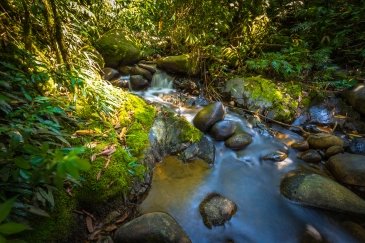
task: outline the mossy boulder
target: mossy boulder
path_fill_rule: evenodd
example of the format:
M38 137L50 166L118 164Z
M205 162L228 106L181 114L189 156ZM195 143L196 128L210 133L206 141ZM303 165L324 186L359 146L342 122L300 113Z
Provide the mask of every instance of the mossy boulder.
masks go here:
M193 56L188 54L184 54L184 55L173 56L169 56L162 58L160 58L157 62L157 67L167 72L180 74L189 75L196 75L197 73L197 61L194 60Z
M257 76L255 77L237 77L226 82L225 87L225 91L232 97L234 101L250 110L263 112L268 111L269 116L277 120L288 122L294 118L298 109L301 105L299 101L302 96L302 90L299 85L291 83L281 83L277 82Z
M330 179L317 174L312 174L301 172L289 172L280 183L280 190L283 195L290 200L300 204L336 211L359 214L365 214L365 201L348 189L334 181Z
M215 139L219 141L222 141L228 138L233 135L237 127L235 122L228 120L223 120L214 124L209 133Z
M124 65L133 64L137 62L141 57L140 51L132 41L128 40L124 31L120 30L111 30L100 37L97 41L95 46L102 56L103 56L106 66L116 68L120 65Z

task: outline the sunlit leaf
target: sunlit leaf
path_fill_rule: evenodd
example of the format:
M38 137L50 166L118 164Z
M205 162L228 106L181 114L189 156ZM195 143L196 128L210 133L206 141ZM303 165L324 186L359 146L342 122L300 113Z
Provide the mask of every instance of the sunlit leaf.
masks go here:
M10 199L1 204L0 205L0 223L8 216L10 212L15 201L15 198L11 199Z
M27 225L23 224L10 222L10 223L1 224L0 227L0 233L5 235L9 235L18 233L28 229L30 229Z

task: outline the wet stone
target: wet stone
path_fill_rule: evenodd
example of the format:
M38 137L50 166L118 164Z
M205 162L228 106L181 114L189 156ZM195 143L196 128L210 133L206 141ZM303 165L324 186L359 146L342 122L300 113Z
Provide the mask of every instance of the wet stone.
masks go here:
M237 133L232 136L225 141L225 146L226 146L234 150L239 150L244 148L252 142L252 138L249 134L242 132L238 133Z
M131 76L130 77L130 85L133 91L134 90L142 90L148 87L149 85L149 83L143 76L139 75L133 75Z
M332 146L336 146L335 145L339 146L343 146L344 144L343 140L337 136L325 133L319 133L317 134L312 134L308 137L307 141L308 141L310 147L316 149L326 149Z
M365 201L357 195L345 187L330 179L317 174L309 174L298 171L294 171L288 173L281 182L280 187L281 192L285 197L294 202L304 205L320 208L341 212L360 214L365 215Z
M356 138L352 140L349 146L350 153L361 154L365 155L365 138Z
M304 152L300 153L298 157L304 161L310 163L319 163L322 159L321 155L315 150L311 149Z
M327 166L331 172L337 179L343 183L350 185L359 186L365 186L365 155L352 154L348 153L344 153L342 154L338 154L330 158L327 163Z
M222 120L224 121L220 121L214 124L210 131L210 135L215 139L219 141L222 141L228 138L233 135L236 129L236 125L233 121L227 120Z
M329 124L333 124L333 117L332 112L325 107L321 106L312 106L309 110L310 117L310 121L311 123L327 125Z
M354 222L347 221L342 224L351 234L352 235L361 242L365 242L365 228L359 224L358 224Z
M309 149L309 145L307 141L300 141L302 142L297 142L292 144L291 147L294 149L301 151L305 151Z
M300 243L325 243L329 241L325 240L323 236L319 233L317 229L310 225L307 225L306 230L301 236L300 239Z
M133 75L140 75L142 76L149 81L152 81L152 73L145 69L138 66L135 66L131 68L130 73Z
M325 156L328 158L334 155L344 152L344 150L342 146L334 145L336 146L332 146L327 149L325 153Z
M209 195L200 203L199 208L200 213L203 219L204 224L209 228L212 228L212 226L216 226L223 225L226 221L230 220L237 210L236 204L232 201L216 193L213 193Z
M118 77L120 75L118 71L112 68L103 68L102 71L102 77L104 80L108 80L109 81L113 79Z
M273 152L262 157L263 160L268 160L276 162L280 162L286 159L289 156L284 152L280 151L276 151L274 152Z
M221 120L223 120L225 114L225 110L222 103L221 102L217 102L208 105L201 110L197 113L193 120L193 124L200 130L203 132L207 132L215 123Z
M180 243L190 243L191 241L187 235L178 223L168 214L160 212L151 213L145 214L123 225L116 230L114 237L114 243L143 243L147 242L152 243L158 243L162 242L167 243L179 242Z

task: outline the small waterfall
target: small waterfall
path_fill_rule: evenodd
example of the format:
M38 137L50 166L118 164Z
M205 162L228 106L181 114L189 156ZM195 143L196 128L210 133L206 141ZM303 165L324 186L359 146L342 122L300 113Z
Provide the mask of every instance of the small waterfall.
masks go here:
M161 89L172 89L173 87L173 78L166 73L159 70L153 75L153 76L151 84L151 88L156 90Z

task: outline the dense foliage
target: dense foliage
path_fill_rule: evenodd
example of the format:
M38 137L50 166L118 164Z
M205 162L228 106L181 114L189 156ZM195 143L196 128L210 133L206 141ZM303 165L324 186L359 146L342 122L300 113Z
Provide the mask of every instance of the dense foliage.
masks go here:
M0 242L3 237L27 229L25 225L11 222L16 221L25 223L30 214L48 216L57 203L53 193L69 184L80 184L81 179L93 176L81 173L91 167L88 158L93 152L84 147L82 140L72 140L72 134L78 129L94 129L95 122L102 132L114 129L115 122L126 95L100 79L99 73L104 64L102 58L93 45L102 34L112 29L123 29L129 39L134 41L143 51L145 56L183 54L188 53L199 61L201 76L206 88L214 89L231 76L257 74L277 80L318 83L337 88L351 87L363 71L365 63L365 2L360 0L346 1L305 0L301 1L279 0L257 1L205 0L164 1L160 0L109 0L77 0L73 1L53 0L3 0L0 4L0 198ZM136 157L146 139L146 131L153 118L153 110L146 109L146 121L138 121L128 129L144 139L142 143L129 138L130 150L117 149L117 153L128 162L122 169L132 175L143 173L143 169L136 162ZM105 143L118 143L117 134L121 131L113 130L113 137ZM124 109L140 109L132 106ZM121 179L120 184L129 184ZM123 172L124 178L131 179Z

